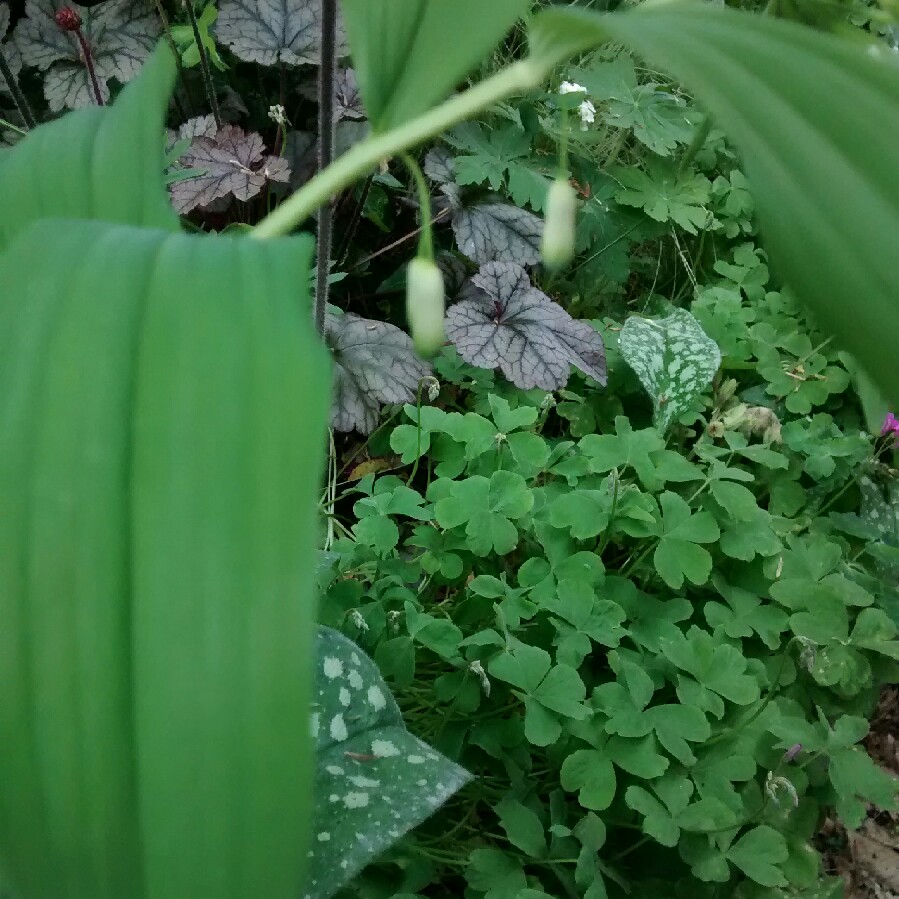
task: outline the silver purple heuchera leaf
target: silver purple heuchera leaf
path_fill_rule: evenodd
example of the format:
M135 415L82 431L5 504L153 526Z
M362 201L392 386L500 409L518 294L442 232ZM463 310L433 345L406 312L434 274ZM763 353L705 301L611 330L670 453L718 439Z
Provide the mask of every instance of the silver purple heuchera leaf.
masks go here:
M458 247L467 256L479 264L495 261L514 263L521 265L536 265L541 259L540 251L543 229L543 221L531 212L506 203L481 203L457 211L454 215L452 225Z
M446 334L466 362L479 368L498 369L517 387L525 389L559 390L566 384L573 366L604 385L607 379L604 346L601 336L586 322L573 319L564 309L532 285L525 269L514 262L491 262L482 266L477 274L463 288L460 301L449 308L446 318Z
M382 404L414 402L420 380L430 374L430 369L416 354L411 340L405 332L389 323L365 319L352 313L329 312L326 319L326 339L332 353L334 365L331 427L342 432L356 431L368 435L377 425Z
M262 137L253 131L249 133L234 125L226 125L212 137L197 136L179 160L184 167L204 171L202 175L188 180L178 181L169 186L173 205L178 212L184 214L198 207L208 207L214 202L232 196L239 200L246 201L259 194L268 182L288 182L290 173L288 163L283 157L266 155Z
M108 0L91 8L82 7L76 3L67 3L80 17L82 34L89 48L101 96L105 104L110 96L109 79L124 83L134 78L155 46L161 31L158 15L149 0ZM25 65L46 71L44 82L44 94L52 111L95 105L96 98L93 86L83 59L81 47L75 33L60 29L54 18L61 4L50 0L27 0L25 17L19 22L14 31L14 43Z
M321 39L322 0L222 0L214 30L216 37L228 46L240 59L269 66L282 62L291 65L318 64L321 56L320 37ZM338 56L346 55L345 36L341 26L338 27Z
M13 42L10 41L0 46L7 63L13 75L17 76L21 68L22 63L18 50ZM4 37L9 27L10 21L10 13L8 4L4 2L0 2L0 41ZM9 92L4 77L0 73L0 92Z

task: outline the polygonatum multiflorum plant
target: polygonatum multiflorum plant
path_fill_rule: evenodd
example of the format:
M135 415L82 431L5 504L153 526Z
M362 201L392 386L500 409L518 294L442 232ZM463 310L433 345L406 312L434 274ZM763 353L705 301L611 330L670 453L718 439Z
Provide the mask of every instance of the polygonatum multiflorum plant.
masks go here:
M720 883L751 896L813 883L806 843L823 804L857 824L868 800L888 805L894 788L859 750L861 702L893 671L895 626L883 606L896 555L888 507L892 438L846 434L829 414L852 378L868 375L889 396L898 374L890 332L898 166L889 130L899 73L875 43L864 47L771 17L671 4L602 16L571 7L540 8L475 84L449 97L532 5L526 0L343 0L339 19L333 0L175 9L116 0L85 6L32 2L2 45L2 82L19 116L8 131L24 139L0 156L0 277L4 285L0 357L3 664L0 855L12 891L27 897L219 897L329 895L447 799L470 855L410 837L404 890L426 885L430 868L457 868L477 896L603 895L629 887L625 858L646 848L679 872L643 893ZM330 262L350 252L359 216L388 230L395 176L421 223L416 272L406 286L412 340L392 324L326 306ZM573 316L556 287L572 254L596 245L609 282L622 284L623 251L668 233L696 293L691 310L653 298L626 321ZM335 429L374 431L385 404L397 407L378 435L410 467L404 478L358 472L347 527L334 452L323 511L327 554L319 565L316 497L325 457L329 385L336 386ZM768 287L760 248L734 246L701 284L681 245L700 233L753 237L755 210L780 277L835 336L789 335L793 297ZM614 41L680 77L708 111L703 121L677 85L641 79L625 57L554 82L558 63ZM295 66L320 65L319 171L304 184L312 142L291 124L287 83ZM231 65L272 66L278 102L247 112L209 48L217 40ZM177 63L159 33L171 38L184 78L177 105L201 85L208 113L164 122ZM323 241L333 200L359 183L354 226ZM309 301L311 240L285 236L319 211L319 255L315 302ZM331 630L316 631L316 580L328 591L320 618L354 630L378 665ZM746 171L711 177L722 148L719 124L745 156ZM547 158L525 159L523 134L536 124L548 140ZM734 386L718 369L755 361L760 382ZM431 219L448 222L459 256L437 254ZM597 118L613 138L600 167L588 148ZM488 133L464 122L499 107L510 124ZM355 70L338 91L326 88L345 45ZM623 407L636 376L654 421ZM41 103L79 111L32 128ZM638 143L655 156L622 171L621 153ZM470 800L466 765L476 770L490 805ZM553 83L553 93L514 108L507 102ZM442 722L420 715L436 702L451 705ZM443 136L421 166L410 151ZM864 500L857 510L839 504L856 486ZM444 318L443 284L459 279ZM332 345L332 365L310 322Z

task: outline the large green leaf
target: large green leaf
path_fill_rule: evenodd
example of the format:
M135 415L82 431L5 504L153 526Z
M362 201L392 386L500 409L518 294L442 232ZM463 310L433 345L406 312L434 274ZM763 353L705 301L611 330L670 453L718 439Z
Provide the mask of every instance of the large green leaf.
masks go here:
M177 230L180 226L161 181L163 140L163 121L176 71L170 49L162 44L145 65L139 78L127 85L114 105L106 107L89 107L46 124L34 130L13 148L0 154L0 194L3 210L0 220L0 253L20 230L39 218L94 219ZM47 258L53 257L53 246L47 246Z
M354 63L368 115L378 130L388 130L424 112L441 99L484 58L516 20L530 8L529 0L362 0L341 0Z
M315 503L325 441L329 374L325 351L312 333L307 291L311 242L308 238L263 242L175 233L162 182L160 134L174 65L162 50L112 109L82 111L36 131L0 159L0 192L4 197L0 252L0 630L0 737L0 852L4 875L26 899L244 899L248 896L295 898L302 890L313 781L308 716L313 674Z
M532 48L541 59L559 59L592 43L613 39L628 45L656 65L665 67L692 89L743 152L762 227L772 255L790 286L854 354L889 396L895 399L899 380L899 357L894 346L899 327L894 264L899 255L899 146L894 139L899 121L899 66L883 52L790 23L707 6L651 4L625 14L602 15L555 7L536 18Z

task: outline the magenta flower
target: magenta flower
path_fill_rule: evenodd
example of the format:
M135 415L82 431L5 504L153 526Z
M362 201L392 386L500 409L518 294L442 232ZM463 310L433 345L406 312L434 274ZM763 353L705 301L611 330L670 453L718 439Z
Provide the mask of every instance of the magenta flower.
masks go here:
M881 430L881 436L886 436L890 434L896 435L895 445L899 448L899 420L891 411L887 415Z

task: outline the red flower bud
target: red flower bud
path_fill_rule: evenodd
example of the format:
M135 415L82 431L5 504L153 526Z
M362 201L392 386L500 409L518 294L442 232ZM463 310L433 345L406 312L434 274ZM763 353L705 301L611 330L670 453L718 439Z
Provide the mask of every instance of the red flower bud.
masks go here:
M63 6L55 15L55 21L57 25L61 30L70 32L77 31L81 28L82 22L81 17L75 9L69 6Z

